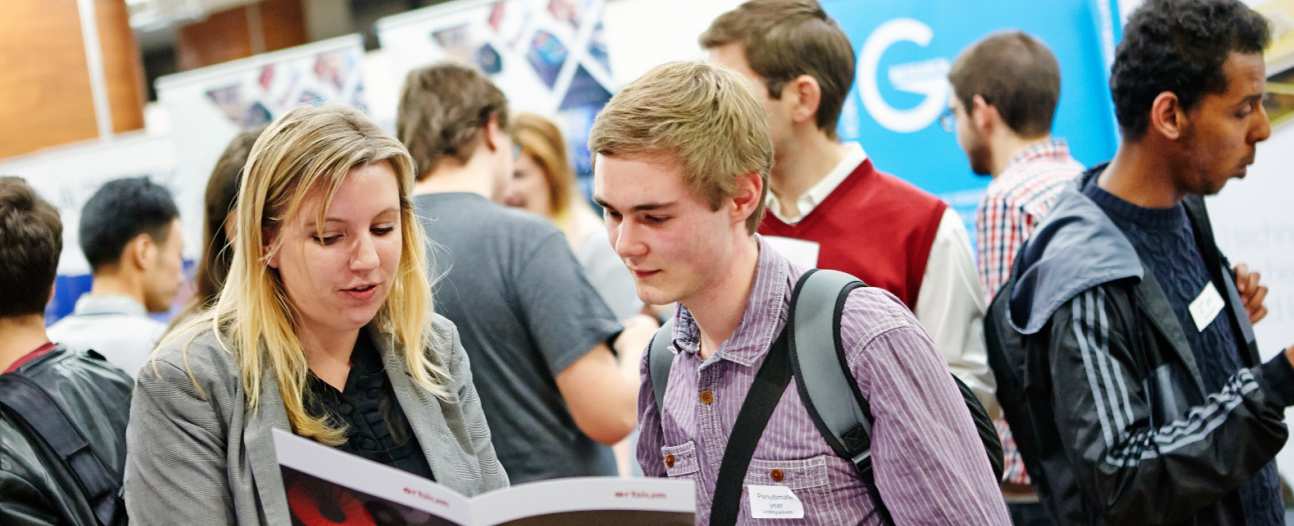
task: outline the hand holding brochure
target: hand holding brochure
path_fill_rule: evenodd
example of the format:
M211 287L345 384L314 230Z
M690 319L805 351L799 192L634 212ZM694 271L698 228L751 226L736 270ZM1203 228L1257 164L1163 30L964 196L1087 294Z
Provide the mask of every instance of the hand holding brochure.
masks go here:
M468 498L443 485L274 429L274 443L294 524L307 526L345 524L368 525L490 526L603 525L629 526L666 525L690 526L694 523L695 493L692 481L637 478L593 477L549 480L502 489Z

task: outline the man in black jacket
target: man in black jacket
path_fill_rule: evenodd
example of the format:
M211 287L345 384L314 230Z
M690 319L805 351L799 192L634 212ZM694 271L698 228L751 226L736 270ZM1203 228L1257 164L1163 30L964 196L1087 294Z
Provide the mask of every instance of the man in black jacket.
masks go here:
M8 526L125 524L124 509L117 498L125 455L124 435L128 416L131 384L128 376L91 351L73 352L47 340L43 312L51 294L62 245L62 225L56 209L38 196L24 180L16 177L0 177L0 396L0 524ZM71 448L77 441L89 448Z
M1232 177L1242 177L1271 128L1262 105L1266 74L1262 54L1270 36L1266 20L1237 0L1149 0L1130 17L1112 69L1111 88L1124 140L1111 163L1088 171L1075 186L1062 192L1050 215L1021 250L1006 288L994 301L987 334L1003 407L1047 510L1062 524L1283 524L1283 508L1273 459L1288 437L1282 410L1294 402L1294 346L1264 364L1259 359L1250 322L1262 316L1262 289L1247 276L1233 277L1230 265L1217 248L1201 196L1217 193Z

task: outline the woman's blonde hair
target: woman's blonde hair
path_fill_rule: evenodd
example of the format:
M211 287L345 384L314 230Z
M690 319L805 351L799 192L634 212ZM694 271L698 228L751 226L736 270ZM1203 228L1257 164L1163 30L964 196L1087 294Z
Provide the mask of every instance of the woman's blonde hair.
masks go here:
M325 205L318 210L317 228L321 228L335 193L353 168L386 161L397 175L400 197L402 255L388 296L373 322L376 336L390 339L390 347L399 352L414 383L436 396L447 397L448 372L429 349L443 342L436 342L431 322L433 309L422 230L410 198L414 177L413 160L405 148L356 110L341 107L297 108L275 121L254 143L241 181L235 213L237 230L230 273L213 307L193 321L192 328L211 327L223 347L235 356L250 410L259 405L263 373L269 373L277 381L287 415L295 434L333 445L345 442L344 428L335 427L326 416L309 414L305 407L308 367L302 344L294 331L300 315L289 300L277 271L268 266L269 259L281 246L281 239L273 233L300 212L305 199L321 190ZM174 336L198 331L177 329Z
M550 120L532 113L520 113L514 120L512 126L513 139L520 148L522 153L534 159L542 172L550 195L550 206L553 222L565 231L571 219L571 202L576 182L575 175L569 163L565 141L559 128Z

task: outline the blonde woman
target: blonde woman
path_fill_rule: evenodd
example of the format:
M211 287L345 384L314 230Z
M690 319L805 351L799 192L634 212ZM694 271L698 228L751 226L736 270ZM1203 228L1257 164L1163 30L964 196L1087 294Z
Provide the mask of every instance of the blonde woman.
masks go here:
M497 460L464 352L452 323L433 314L421 231L408 198L413 181L412 159L404 148L355 110L331 107L297 109L280 118L255 141L239 191L234 255L230 272L214 306L176 329L160 345L137 380L127 438L125 501L133 524L288 524L294 519L274 455L270 428L278 428L441 483L469 495L508 485L507 478Z
M504 190L503 201L506 205L524 209L548 219L563 232L591 283L619 320L628 320L640 312L642 305L635 291L632 276L611 247L602 220L581 197L574 175L567 158L566 145L560 130L552 121L535 114L522 113L516 117L511 126L513 138L520 151L514 164L514 171Z

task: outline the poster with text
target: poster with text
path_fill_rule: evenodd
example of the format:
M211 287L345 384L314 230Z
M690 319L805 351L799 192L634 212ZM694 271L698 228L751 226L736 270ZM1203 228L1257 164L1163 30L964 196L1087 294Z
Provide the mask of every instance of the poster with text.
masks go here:
M169 114L175 148L177 186L173 188L184 226L186 258L197 258L201 252L203 197L207 180L222 151L237 133L265 125L291 109L304 105L339 104L366 110L361 68L364 53L360 35L349 35L158 78L156 85L159 102Z

